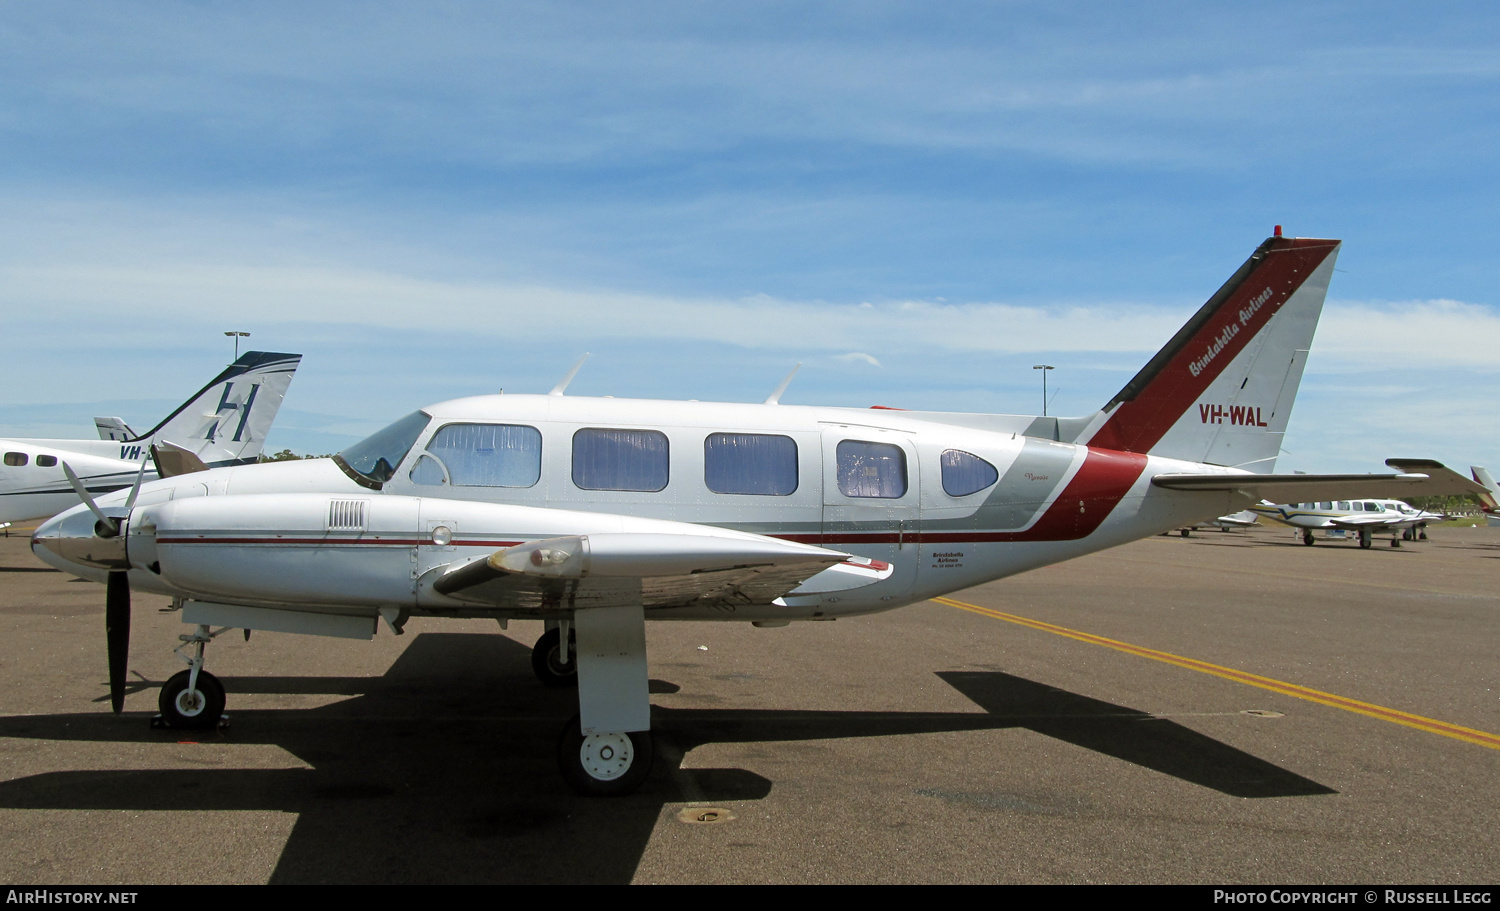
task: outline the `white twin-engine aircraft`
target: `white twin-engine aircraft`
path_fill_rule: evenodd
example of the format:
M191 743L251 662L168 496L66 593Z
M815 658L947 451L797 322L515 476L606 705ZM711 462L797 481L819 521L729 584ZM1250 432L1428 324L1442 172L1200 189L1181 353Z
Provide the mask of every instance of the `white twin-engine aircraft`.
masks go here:
M763 405L567 397L566 380L549 394L454 399L404 417L334 458L206 470L158 480L77 506L36 530L32 547L43 561L106 584L112 705L122 710L131 588L174 596L196 631L179 650L190 667L164 684L158 706L170 726L212 726L222 717L225 689L203 667L204 645L228 628L370 638L381 618L398 634L410 616L544 620L546 630L533 651L533 665L544 684L578 686L580 714L565 726L558 751L564 778L582 794L627 794L644 780L652 759L645 620L728 620L768 627L888 610L1242 509L1261 500L1345 496L1383 482L1418 493L1467 492L1476 485L1434 463L1390 462L1402 475L1271 475L1340 242L1284 238L1277 231L1099 413L1072 419L778 405L781 388Z
M1282 504L1263 503L1249 508L1251 513L1301 530L1303 544L1312 546L1315 542L1314 530L1355 531L1361 549L1371 547L1374 532L1392 532L1391 547L1400 547L1399 532L1409 540L1426 539L1426 525L1446 519L1445 515L1419 510L1400 500L1363 498Z
M155 448L158 461L218 467L256 461L302 355L248 351L149 431L137 435L120 418L94 418L101 440L45 439L0 439L4 465L0 467L0 522L11 523L46 518L78 504L78 497L63 468L73 472L91 494L105 493L130 487L139 475L140 462ZM148 468L144 478L154 481L158 472Z

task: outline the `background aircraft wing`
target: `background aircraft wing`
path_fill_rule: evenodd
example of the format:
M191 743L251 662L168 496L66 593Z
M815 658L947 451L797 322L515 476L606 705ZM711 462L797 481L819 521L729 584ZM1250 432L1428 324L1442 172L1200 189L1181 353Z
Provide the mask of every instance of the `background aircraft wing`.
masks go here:
M767 604L836 565L844 589L878 581L891 573L888 565L817 547L767 538L751 540L654 533L609 533L552 538L516 546L443 570L432 586L437 592L462 601L498 607L569 610L640 604L653 609L711 602L731 610L736 605Z
M1212 474L1163 474L1152 478L1152 485L1166 489L1200 491L1233 491L1256 500L1264 498L1275 503L1288 503L1381 496L1442 496L1486 493L1483 486L1432 460L1388 459L1387 463L1401 474L1252 474L1234 475Z
M1410 517L1381 515L1377 514L1360 515L1332 518L1329 523L1335 528L1350 530L1357 530L1361 528L1408 528L1414 526L1420 520Z

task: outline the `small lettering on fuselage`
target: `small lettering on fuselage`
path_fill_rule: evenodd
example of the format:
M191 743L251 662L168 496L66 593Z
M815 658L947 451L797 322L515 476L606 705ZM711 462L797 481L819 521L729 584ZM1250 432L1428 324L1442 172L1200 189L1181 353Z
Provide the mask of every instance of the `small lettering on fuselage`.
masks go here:
M1045 481L1050 480L1050 476L1045 474L1039 474L1031 472L1025 472L1024 477L1029 481Z
M951 552L936 552L932 554L932 568L939 569L959 568L963 566L964 552L949 551Z
M1261 408L1257 406L1229 406L1199 403L1200 421L1205 424L1221 424L1228 423L1234 425L1264 427L1269 425L1261 419Z

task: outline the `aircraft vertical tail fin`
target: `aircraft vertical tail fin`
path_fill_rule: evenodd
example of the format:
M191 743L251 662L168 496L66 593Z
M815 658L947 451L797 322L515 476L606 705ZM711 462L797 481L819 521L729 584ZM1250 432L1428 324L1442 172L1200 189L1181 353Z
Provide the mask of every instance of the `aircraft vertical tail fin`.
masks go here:
M107 441L127 441L139 437L137 433L127 425L124 420L118 417L106 417L96 416L94 420L100 439Z
M1500 495L1500 487L1486 467L1471 466L1471 473L1475 481L1483 486L1488 490L1488 494L1479 495L1482 510L1488 515L1500 514L1500 501L1497 501L1497 495Z
M1279 233L1266 241L1078 435L1077 442L1115 450L1151 454L1269 473L1274 467L1341 243L1337 240L1282 237Z
M127 441L154 444L168 442L190 452L209 467L253 461L257 458L301 359L300 354L247 352L155 427Z

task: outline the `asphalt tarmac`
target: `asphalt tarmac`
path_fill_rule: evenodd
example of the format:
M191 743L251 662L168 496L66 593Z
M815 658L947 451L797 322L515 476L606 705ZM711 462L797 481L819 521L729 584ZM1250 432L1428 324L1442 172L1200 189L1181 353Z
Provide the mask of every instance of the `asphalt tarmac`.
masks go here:
M10 885L172 883L812 883L879 882L1313 884L1492 884L1500 879L1500 529L1440 529L1398 549L1329 542L1303 548L1287 528L1160 537L877 616L762 630L742 624L651 624L648 634L658 760L646 785L627 799L584 799L569 792L555 769L555 740L576 699L536 683L528 656L541 624L413 620L400 638L383 629L372 642L231 632L210 645L208 665L229 690L229 728L195 735L149 728L161 682L184 666L171 652L183 627L162 598L136 595L127 710L118 718L107 710L102 587L50 570L30 555L24 535L0 541L0 878Z

